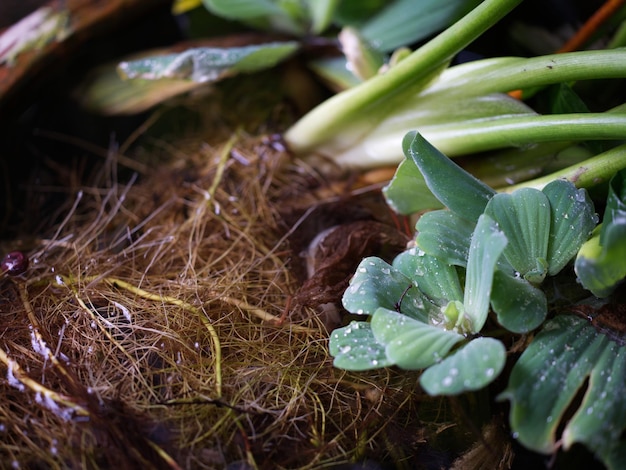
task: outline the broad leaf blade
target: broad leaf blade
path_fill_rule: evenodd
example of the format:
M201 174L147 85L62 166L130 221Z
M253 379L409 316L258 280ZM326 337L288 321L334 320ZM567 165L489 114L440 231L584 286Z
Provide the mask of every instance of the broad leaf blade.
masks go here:
M349 286L344 293L342 300L343 305L350 313L371 315L380 307L391 309L400 308L407 314L427 322L430 303L408 277L378 257L369 257L362 260L350 282Z
M607 204L602 225L596 229L591 239L584 243L577 255L575 263L575 271L583 286L599 297L605 297L611 294L626 275L626 233L626 170L620 170L610 181Z
M474 221L482 214L488 201L495 195L495 191L465 171L436 149L417 132L409 132L404 138L402 144L405 155L414 161L422 173L428 187L436 197L440 201L452 211L465 218ZM450 183L454 181L454 191L450 191Z
M297 21L303 17L304 9L300 2L282 2L274 0L201 0L206 8L215 15L232 20L243 22L257 28L265 29L275 31L281 31L297 35L305 34L305 27Z
M479 2L472 0L421 0L418 4L413 0L397 0L391 3L380 13L374 17L363 26L361 32L370 41L377 44L380 50L390 52L398 47L411 44L427 37L450 24L458 18L471 7Z
M481 337L473 340L441 362L430 367L420 376L420 382L425 391L430 395L455 395L469 391L479 390L487 385L497 378L504 367L506 356L506 350L501 342L492 338Z
M580 406L563 431L563 445L566 450L576 443L583 443L606 461L610 459L616 447L625 445L620 439L626 425L626 406L623 397L626 386L626 348L611 341L606 344L601 355L595 363L589 378L589 388Z
M535 287L522 278L516 278L498 269L494 274L491 301L492 308L496 312L499 323L508 330L515 333L526 333L540 326L546 318L547 312L547 300L543 291Z
M154 55L120 63L118 69L122 77L126 79L135 79L139 78L148 80L171 79L184 79L199 83L211 82L240 73L249 73L272 67L295 52L299 46L296 42L278 42L240 47L224 48L205 47L199 48L192 48L176 54Z
M464 298L464 305L466 313L471 321L472 333L477 333L482 329L488 314L494 272L499 258L507 245L507 237L498 228L496 223L484 213L479 218L471 239L471 243L468 258Z
M470 244L470 240L476 224L465 219L448 210L437 210L422 215L415 226L418 232L417 241L418 247L430 255L443 259L448 263L463 267L467 265L467 260Z
M376 341L373 334L369 323L353 321L348 326L334 330L331 334L329 344L329 352L334 358L334 366L342 369L360 371L393 365L387 360L384 346Z
M550 321L536 337L520 358L513 369L507 388L499 398L511 400L510 422L513 431L523 445L538 452L551 453L557 449L557 430L576 396L587 380L591 376L586 394L580 409L565 427L564 438L568 439L568 445L576 441L583 443L600 456L604 455L607 451L604 445L624 445L612 439L625 427L626 402L621 399L626 388L624 365L624 346L619 347L605 335L598 332L586 321L578 317L561 315ZM593 414L596 406L600 411L597 416L584 419L581 415L587 413ZM582 423L593 427L585 432L579 428ZM611 413L601 412L611 408ZM596 401L591 405L591 398ZM612 441L603 443L598 441Z
M555 180L544 187L542 191L550 201L551 219L547 261L549 266L548 274L552 276L561 271L565 266L576 254L582 245L589 237L597 222L593 203L584 189L577 189L571 182L564 180Z
M463 297L463 293L457 272L455 267L445 262L440 259L429 255L417 248L412 248L396 256L392 265L416 283L420 290L429 298L440 306L446 305L449 301L462 301Z
M374 336L378 342L386 346L386 356L388 360L402 368L411 370L425 368L437 362L447 355L453 346L464 339L463 335L422 322L388 309L379 308L372 317L371 326Z
M510 242L504 252L504 256L515 270L532 283L541 283L547 273L547 262L550 221L551 214L549 200L541 191L530 188L522 188L511 194L499 194L493 197L486 206L485 213L495 220Z
M395 212L402 214L410 214L419 212L428 209L437 209L442 207L442 203L434 196L428 187L421 172L412 159L405 158L398 167L394 176L388 185L383 188L383 193L388 204Z

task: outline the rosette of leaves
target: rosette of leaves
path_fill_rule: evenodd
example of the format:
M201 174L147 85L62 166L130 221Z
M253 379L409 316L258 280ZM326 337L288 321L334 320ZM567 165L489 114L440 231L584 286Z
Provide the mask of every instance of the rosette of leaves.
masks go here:
M352 313L371 315L371 322L355 322L331 333L330 348L337 367L359 370L395 365L408 369L427 369L420 378L423 388L430 394L455 394L484 387L498 376L505 362L505 348L497 339L477 336L485 324L490 307L496 312L500 325L513 332L527 332L539 326L546 318L547 298L537 286L546 276L558 273L576 253L596 224L593 205L585 193L566 181L556 181L546 186L543 191L527 188L508 194L498 194L453 163L414 131L405 137L403 147L408 162L416 167L433 195L448 209L430 212L422 216L418 224L417 246L402 253L390 265L377 258L368 258L361 263L343 298L344 307ZM403 197L411 197L410 188L397 173L392 185L401 183Z
M479 216L483 213L495 221L498 227L507 237L508 243L495 270L491 298L491 306L503 327L515 333L525 333L538 327L546 319L547 303L545 295L539 286L546 276L554 276L566 266L589 237L597 222L594 206L584 189L578 189L568 180L555 180L546 185L541 191L533 188L521 188L510 194L497 193L461 168L436 149L418 133L413 132L404 137L403 146L407 159L385 191L387 199L392 206L398 204L397 199L412 199L410 188L403 180L407 167L414 166L408 178L414 178L416 168L429 190L447 209L425 213L417 223L417 244L422 250L451 264L464 266L469 249L469 236Z
M393 365L397 365L405 369L428 369L421 377L422 386L431 394L453 394L480 389L496 378L503 368L505 360L505 349L501 342L492 338L480 337L468 342L467 339L480 331L486 320L489 308L489 297L495 264L508 241L488 215L480 217L473 234L467 265L465 289L461 288L460 274L455 267L414 248L398 255L391 265L376 257L363 259L343 297L343 305L347 310L357 314L372 315L369 322L354 322L333 332L330 339L330 352L335 358L335 366L352 370L364 370ZM452 354L447 355L458 343L465 343Z

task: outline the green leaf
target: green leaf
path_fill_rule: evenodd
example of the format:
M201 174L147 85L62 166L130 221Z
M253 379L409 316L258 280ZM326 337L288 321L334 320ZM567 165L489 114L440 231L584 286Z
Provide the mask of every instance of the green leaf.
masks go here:
M428 209L437 209L443 207L441 203L432 193L428 187L421 172L412 159L405 158L398 167L390 183L383 188L383 193L387 203L395 212L402 214L413 214Z
M340 0L307 0L306 4L311 22L311 32L315 34L320 34L331 25L335 11L337 10L338 6L341 2Z
M361 29L362 35L377 46L382 51L389 52L401 46L411 44L425 38L447 26L478 2L473 0L421 0L418 4L413 0L397 0L392 2L381 12L363 25Z
M298 2L282 2L274 0L201 0L206 8L212 13L218 16L232 20L243 22L253 27L274 31L280 31L298 35L303 35L306 31L304 24L306 14L302 5Z
M546 318L547 312L547 300L543 291L534 286L524 279L509 275L499 269L495 271L491 296L491 305L497 316L499 324L508 330L515 333L526 333L540 326Z
M361 37L357 30L351 27L344 27L338 37L341 48L347 60L347 66L349 70L361 80L366 80L378 74L379 70L384 65L384 58L383 54L372 46L368 41Z
M425 323L388 309L379 308L372 317L371 326L374 336L378 342L385 345L387 359L402 368L411 370L425 368L437 362L447 355L453 346L465 338L458 333Z
M475 223L462 218L449 210L437 210L422 215L415 226L418 232L417 241L418 247L428 254L445 260L448 264L466 267L471 237L476 225Z
M356 314L372 314L380 307L391 309L399 308L406 314L424 321L428 321L428 313L433 307L429 300L425 297L408 277L378 257L369 257L362 260L350 282L349 286L344 293L342 300L343 306L350 312Z
M366 370L393 365L387 360L384 346L376 341L373 334L369 323L353 321L348 326L334 330L331 334L329 344L329 352L334 358L334 366L342 369L358 371Z
M176 54L154 55L135 60L119 63L118 70L121 76L126 79L144 79L148 80L169 79L185 79L200 83L213 82L238 73L249 73L272 67L295 52L299 46L297 42L277 42L250 46L227 48L192 48Z
M487 215L483 213L479 218L472 236L468 257L464 299L463 304L467 315L470 320L470 333L477 333L482 329L488 314L494 272L499 258L507 245L507 238L503 232L499 230L497 224Z
M531 188L522 188L511 194L499 194L493 197L484 211L495 220L510 242L504 252L504 256L514 269L520 273L524 278L534 283L542 282L548 270L548 264L547 260L551 213L549 200L541 191Z
M583 286L599 297L606 297L611 294L626 275L626 218L626 170L620 170L610 181L608 197L603 222L593 233L592 238L582 245L575 262L575 271Z
M497 339L482 337L473 340L439 363L428 368L420 377L421 386L430 395L455 395L466 392L478 390L486 386L498 377L504 367L506 356L505 346Z
M576 254L582 245L589 237L597 222L593 203L584 189L577 189L571 182L564 180L555 180L541 190L547 197L550 203L551 215L548 251L547 259L548 263L548 274L552 276L561 271L565 266Z
M414 247L399 254L394 260L392 265L411 279L426 296L440 306L444 305L450 301L462 301L463 297L463 293L456 268L440 259L425 253L419 249Z
M590 111L584 102L568 83L562 82L549 87L550 111L554 114L577 113L584 113Z
M523 445L537 452L552 453L557 450L559 437L556 430L563 428L562 443L566 450L576 442L584 444L607 464L624 455L624 441L619 438L626 425L626 401L622 400L626 387L626 349L598 331L582 318L561 315L548 322L519 359L512 371L507 389L498 398L511 400L510 423L514 434ZM564 422L576 397L583 390L584 396L575 413L569 421ZM587 389L583 388L588 380Z
M482 214L488 201L495 195L495 191L465 171L436 149L418 133L414 131L405 136L402 144L405 155L413 160L424 176L427 186L436 197L440 201L452 211L464 218L474 221ZM454 182L454 190L451 190L451 182Z

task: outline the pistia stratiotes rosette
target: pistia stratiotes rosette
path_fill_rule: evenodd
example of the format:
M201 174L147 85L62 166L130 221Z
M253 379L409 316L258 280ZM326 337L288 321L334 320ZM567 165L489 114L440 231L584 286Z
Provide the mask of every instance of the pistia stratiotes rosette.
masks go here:
M529 332L546 319L547 305L545 294L538 286L546 276L557 274L573 257L594 228L596 221L593 205L585 191L564 180L552 182L541 191L528 187L509 194L498 194L452 162L415 131L405 137L403 147L409 163L418 169L431 192L447 209L430 212L422 216L417 225L416 246L398 255L391 264L377 258L366 258L359 266L343 298L343 305L349 312L372 316L369 322L354 322L331 333L330 348L337 367L359 370L395 365L408 369L427 369L421 376L421 385L430 394L456 394L485 387L499 375L505 363L505 347L499 340L481 335L490 310L496 311L498 322L505 328L516 333ZM403 185L401 176L390 183Z

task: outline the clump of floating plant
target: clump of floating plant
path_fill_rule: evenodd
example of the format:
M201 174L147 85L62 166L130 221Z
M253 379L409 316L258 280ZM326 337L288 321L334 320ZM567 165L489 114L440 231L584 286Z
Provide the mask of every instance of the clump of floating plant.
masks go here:
M418 234L415 246L397 256L390 265L378 258L367 258L361 262L343 298L344 307L351 313L370 315L370 322L355 322L331 333L330 348L337 367L359 370L395 365L408 369L427 369L420 378L422 386L430 394L456 394L484 387L499 375L505 363L505 347L499 340L481 335L491 307L501 326L514 333L524 333L536 328L546 319L548 301L539 286L545 277L557 274L576 254L597 223L592 203L585 191L564 180L553 181L543 189L523 188L509 194L498 194L452 162L417 133L413 132L404 137L403 146L408 162L419 170L432 193L447 209L430 212L422 216L417 224ZM403 185L402 178L396 178L392 184Z
M626 251L626 170L619 171L612 177L603 224L594 230L598 220L586 191L563 179L550 181L542 190L522 187L510 193L497 193L453 163L415 132L407 134L402 145L407 158L385 192L391 205L399 204L398 197L411 198L410 184L418 175L444 210L429 211L418 220L415 245L399 255L389 264L378 258L363 259L342 299L349 312L371 316L367 321L355 321L331 333L329 348L337 367L353 370L364 370L395 365L407 369L425 369L420 378L421 385L430 395L450 395L480 389L495 379L504 369L506 346L493 336L497 329L484 327L490 310L501 327L512 333L526 333L543 325L547 315L548 302L541 286L546 277L558 274L576 257L575 270L582 285L598 296L607 297L625 277L623 255ZM626 389L626 327L621 306L608 303L598 309L590 305L573 306L546 322L512 369L507 388L498 398L511 401L510 422L513 436L528 448L541 453L555 453L561 445L566 450L576 443L585 445L610 469L621 469L626 463L626 441L621 437L626 425L626 405L620 398Z

